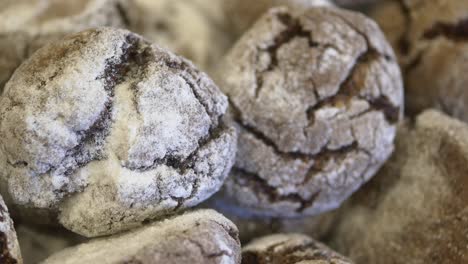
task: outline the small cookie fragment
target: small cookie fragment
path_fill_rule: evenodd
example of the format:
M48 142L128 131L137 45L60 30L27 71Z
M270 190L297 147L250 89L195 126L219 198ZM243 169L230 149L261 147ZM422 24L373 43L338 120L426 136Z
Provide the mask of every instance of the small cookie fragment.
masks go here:
M331 243L338 251L345 254L358 263L379 263L383 264L404 263L424 264L429 263L451 264L456 263L468 263L468 188L468 167L468 125L431 109L423 113L417 117L415 124L410 124L401 128L397 137L395 154L374 178L360 190L340 209L341 213L340 221L336 226Z
M237 160L219 198L229 206L253 215L272 217L294 217L306 215L316 215L336 208L359 187L375 174L392 152L396 126L402 115L403 93L401 75L392 51L378 27L373 21L360 14L335 8L316 7L303 11L284 8L272 8L254 27L241 38L226 57L219 73L218 80L219 87L229 96L231 113L239 132Z
M156 222L147 226L117 236L95 240L60 252L45 260L42 264L109 263L107 264L127 263L150 264L154 263L175 264L181 263L200 264L233 264L240 263L241 252L237 229L234 224L224 217L212 210L201 210L191 212L160 222Z
M329 248L307 236L299 234L275 234L254 240L243 248L242 253L242 264L326 264L351 264L353 262L335 252Z
M227 107L227 99L205 73L199 71L188 61L156 46L152 46L140 36L125 30L109 28L98 28L77 33L40 49L27 61L20 66L7 84L0 102L0 178L15 203L26 210L56 214L56 219L66 228L85 236L95 236L109 234L135 227L147 220L172 214L181 209L192 207L208 198L220 188L234 161L236 142L236 130L222 119Z
M17 238L16 232L14 227L12 219L11 219L7 208L4 202L2 197L0 195L0 263L7 264L19 264L23 263L19 245Z
M435 0L431 1L409 0L389 0L376 7L373 16L379 24L394 48L399 60L405 79L406 106L408 114L414 116L427 108L436 108L452 116L462 120L468 122L468 94L466 90L468 83L468 78L465 74L468 70L468 1L452 0Z
M0 94L3 89L3 87L18 66L33 53L44 44L58 40L68 34L77 32L89 28L102 26L119 27L126 27L128 21L125 9L122 4L126 1L116 0L80 0L76 1L60 0L23 0L17 1L3 0L0 6ZM126 8L132 8L127 3Z
M223 14L221 5L224 0L189 0L185 1L163 0L131 0L135 9L128 13L132 31L140 34L149 40L157 44L191 60L199 67L204 70L210 70L219 60L229 47L231 41L225 25L226 18Z

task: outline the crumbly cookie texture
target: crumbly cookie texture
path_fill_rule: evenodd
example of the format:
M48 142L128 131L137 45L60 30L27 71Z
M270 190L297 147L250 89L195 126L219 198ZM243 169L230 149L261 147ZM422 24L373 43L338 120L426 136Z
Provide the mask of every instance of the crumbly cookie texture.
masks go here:
M90 28L102 26L121 27L125 27L128 22L126 11L132 9L130 4L123 5L128 1L118 0L81 0L77 1L59 0L22 0L18 1L2 0L0 7L0 92L17 67L27 58L39 48L48 42L52 42L62 38L67 34L73 33Z
M305 235L299 234L274 234L257 239L242 248L242 263L245 264L326 264L350 264L354 262L342 256L320 243Z
M253 1L249 0L241 0L229 1L221 0L226 18L231 34L233 34L235 39L242 35L245 32L270 8L281 6L287 6L291 8L305 9L316 6L332 6L333 4L328 0L257 0Z
M225 0L191 0L185 1L163 0L132 0L135 7L129 14L129 18L132 30L142 35L151 41L191 60L201 69L209 71L213 65L217 64L222 56L227 50L232 42L226 28L226 18L222 12L222 4Z
M209 197L220 188L234 161L236 142L236 130L222 120L228 103L226 98L206 74L197 70L190 62L156 46L152 46L139 36L128 31L109 28L99 28L78 33L41 48L27 61L21 65L7 84L0 102L0 177L14 203L32 210L56 213L59 222L68 229L86 236L104 235L131 228L146 220L173 213L181 209L194 206Z
M384 264L397 263L412 263L416 264L431 263L468 263L468 207L466 202L468 198L467 184L468 138L468 125L431 109L418 116L415 123L404 126L400 129L397 137L395 154L392 158L373 179L354 195L341 211L341 220L337 225L332 236L332 245L340 252L344 253L358 263L380 263Z
M7 208L4 202L2 197L0 195L0 263L9 264L22 264L23 262L19 246L15 229L13 223L12 219L11 219Z
M392 153L396 126L402 115L403 92L400 72L391 48L374 22L360 14L335 8L312 8L305 11L276 8L270 10L233 48L227 56L217 78L220 88L229 96L231 113L239 131L238 152L235 166L224 186L221 199L232 207L236 207L252 214L274 217L294 217L302 215L315 215L335 208L374 174Z
M212 210L198 210L158 222L149 225L123 234L96 240L62 251L45 260L42 264L107 263L111 264L124 263L133 263L150 264L155 263L176 264L180 263L203 264L240 264L241 252L237 229L234 224L224 217Z
M428 108L436 108L452 116L467 122L468 118L468 95L465 91L468 84L468 78L465 74L468 70L468 1L448 0L423 1L419 0L389 0L377 7L373 15L382 28L395 50L399 60L405 80L406 106L409 114L413 116Z
M30 226L22 224L18 224L16 229L17 231L17 235L24 263L38 263L44 260L53 254L58 252L64 249L86 241L87 239L63 228L50 228L42 226Z

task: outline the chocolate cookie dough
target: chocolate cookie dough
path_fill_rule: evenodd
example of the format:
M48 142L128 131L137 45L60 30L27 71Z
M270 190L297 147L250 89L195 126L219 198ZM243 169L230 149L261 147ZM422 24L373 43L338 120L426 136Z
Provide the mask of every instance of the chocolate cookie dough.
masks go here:
M152 46L139 36L128 31L109 28L100 28L77 33L42 48L20 66L7 84L0 103L0 179L14 202L25 210L41 213L50 212L66 228L85 236L94 236L110 234L137 226L147 220L172 214L179 210L193 206L208 198L220 188L234 161L236 142L235 130L222 119L228 104L227 99L207 75L199 71L188 61L156 46Z
M299 234L276 234L260 238L243 247L242 254L242 264L326 264L351 264L353 262L335 252L324 245L314 240L307 236Z
M360 186L371 178L392 153L396 126L402 115L403 93L400 71L391 48L374 22L360 14L335 8L313 8L303 11L275 7L269 11L254 27L243 36L226 57L218 77L219 86L229 96L231 113L239 132L237 160L219 198L231 207L255 215L274 217L293 217L319 214L337 207Z
M387 37L396 51L405 79L406 106L409 114L413 116L428 108L436 108L452 116L467 122L468 118L468 93L466 92L468 84L468 77L466 73L468 69L468 1L452 0L435 0L431 1L409 0L388 0L377 8L373 16L381 26Z
M13 223L12 219L11 219L7 208L4 202L2 197L0 195L0 263L7 264L21 264L23 263L15 229Z
M154 223L142 228L131 231L124 234L102 239L98 239L60 252L45 260L42 264L60 264L105 263L111 264L126 263L151 264L155 263L174 264L184 263L197 264L240 264L241 252L237 229L229 220L212 210L201 210L192 212L163 221Z

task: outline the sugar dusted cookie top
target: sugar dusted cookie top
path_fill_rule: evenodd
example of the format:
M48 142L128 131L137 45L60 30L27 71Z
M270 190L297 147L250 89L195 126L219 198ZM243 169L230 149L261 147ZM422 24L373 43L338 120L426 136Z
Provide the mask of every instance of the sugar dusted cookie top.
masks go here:
M280 8L272 9L264 16L241 38L227 55L217 77L220 88L229 96L231 112L239 131L238 153L236 163L222 191L226 202L252 214L275 217L287 217L303 215L315 215L335 208L373 175L392 153L396 126L403 113L403 91L400 71L391 48L374 22L360 14L335 8L322 7L303 10Z
M227 106L227 100L207 75L199 71L189 62L147 42L139 36L124 30L101 28L70 35L61 41L45 46L20 66L6 86L0 105L0 156L3 180L16 203L28 207L58 211L58 219L68 229L89 236L106 234L129 228L149 219L194 205L207 198L220 187L232 164L235 150L236 132L221 120Z

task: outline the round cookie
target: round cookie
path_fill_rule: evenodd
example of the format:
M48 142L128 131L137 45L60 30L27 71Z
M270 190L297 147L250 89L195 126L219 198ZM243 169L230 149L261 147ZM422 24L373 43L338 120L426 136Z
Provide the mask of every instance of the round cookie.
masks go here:
M153 223L141 228L119 235L101 239L97 239L62 251L53 255L41 264L70 264L93 263L106 263L110 264L125 263L151 264L155 263L174 264L184 263L199 264L241 264L241 252L237 229L233 223L218 213L212 210L198 210L158 222Z
M401 1L389 0L378 6L372 15L380 25L394 48L399 60L405 79L405 91L407 112L413 117L425 109L436 108L452 116L462 120L468 123L468 94L466 90L468 83L468 78L465 74L468 70L468 1L450 0L437 0L431 1L409 0Z
M0 5L0 92L14 71L20 64L40 47L49 42L55 41L63 37L67 34L74 33L89 28L103 26L120 27L124 27L128 24L126 10L133 9L129 2L116 0L81 0L77 1L57 0L30 0L12 1L8 0Z
M242 263L245 264L316 264L350 264L354 262L340 255L324 245L305 235L297 234L276 234L256 239L244 247L242 251Z
M17 237L13 222L10 216L7 208L4 202L2 197L0 195L0 258L0 263L11 264L22 264L23 262Z
M65 227L77 233L87 236L110 234L137 226L147 220L171 214L181 209L194 206L209 197L220 188L234 161L236 142L236 131L222 120L228 104L226 98L207 75L199 71L188 61L156 46L152 46L139 36L128 31L109 28L100 28L77 33L42 48L18 68L6 86L0 102L0 178L13 202L25 211L52 214Z
M374 22L360 14L335 8L321 7L302 11L283 8L272 9L249 31L236 44L225 59L218 77L219 86L229 96L231 113L239 132L238 149L236 162L219 198L227 205L250 214L271 217L295 217L305 215L316 215L337 207L376 172L392 153L397 124L402 115L403 93L400 71L391 48Z

